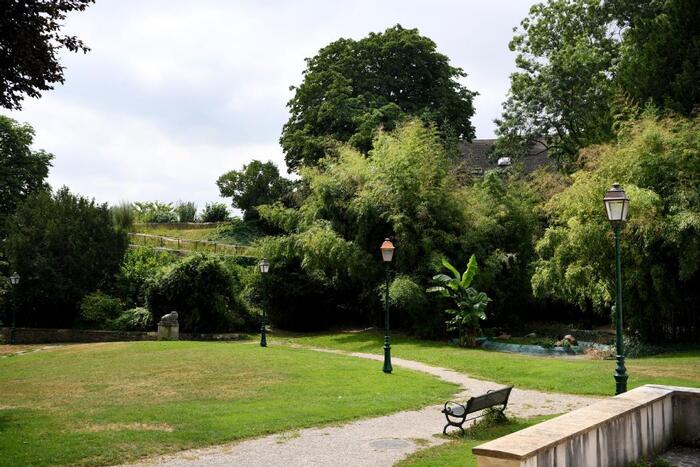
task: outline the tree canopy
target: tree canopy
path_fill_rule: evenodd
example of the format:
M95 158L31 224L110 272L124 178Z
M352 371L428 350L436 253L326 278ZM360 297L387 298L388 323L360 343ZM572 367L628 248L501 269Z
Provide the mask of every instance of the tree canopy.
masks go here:
M700 4L692 0L617 0L605 2L594 0L549 0L533 6L510 43L510 50L517 52L516 61L517 71L511 75L511 86L501 118L497 120L499 141L497 151L510 155L523 154L535 141L544 144L552 156L565 166L572 162L580 148L611 140L614 136L615 124L620 115L625 119L628 108L642 108L650 101L658 107L668 109L689 117L700 103Z
M334 142L347 142L365 154L371 149L375 130L380 127L391 131L402 118L413 116L436 125L443 136L470 139L475 135L470 120L474 113L473 98L476 93L469 90L459 81L466 76L462 69L450 65L448 57L438 52L436 44L428 38L420 35L417 29L405 29L398 24L381 33L372 33L360 40L340 39L322 48L315 57L306 60L307 64L302 83L292 88L294 96L287 104L291 114L283 129L280 140L289 170L298 170L301 166L315 166Z
M538 257L532 282L536 295L556 297L577 304L583 309L591 308L607 316L614 298L613 238L602 204L602 196L613 182L621 182L630 199L629 218L622 232L622 260L625 326L641 334L644 339L656 340L697 337L700 324L696 311L700 306L700 120L679 119L659 120L650 114L626 129L617 142L589 148L583 151L584 168L573 174L573 184L557 195L546 205L551 224L536 245Z
M233 170L222 175L216 182L222 197L230 197L234 208L241 209L244 213L244 219L248 220L258 217L256 207L265 204L272 204L281 200L289 194L292 188L292 182L280 176L277 166L270 161L264 163L258 160L253 160L239 171Z
M85 10L95 0L24 0L20 1L2 0L0 19L0 106L9 109L21 109L21 103L25 96L39 97L42 91L53 89L53 84L64 82L63 70L58 55L63 48L73 52L86 52L90 49L77 37L60 33L62 25L68 12Z
M34 152L31 148L34 136L34 129L29 124L21 124L7 117L0 115L0 239L4 238L4 227L7 217L14 213L19 202L25 199L34 192L48 188L46 180L53 155L41 150Z

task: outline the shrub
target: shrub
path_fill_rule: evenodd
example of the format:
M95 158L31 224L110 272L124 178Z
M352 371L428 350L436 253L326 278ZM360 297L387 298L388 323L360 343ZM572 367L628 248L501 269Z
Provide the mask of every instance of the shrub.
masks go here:
M176 204L175 211L177 214L179 221L184 223L189 222L195 222L197 209L195 202L182 202L180 201Z
M416 332L420 334L420 330L424 327L426 315L430 312L429 302L425 292L425 287L421 286L415 279L408 275L400 274L390 283L389 292L389 298L391 309L392 317L398 317L400 321L406 323ZM381 299L384 300L384 293L382 289L381 294Z
M80 322L81 326L93 329L109 329L111 321L117 318L123 310L121 302L117 299L98 291L87 295L81 300L80 307Z
M108 290L123 258L128 244L126 233L113 227L112 218L106 205L98 205L94 201L73 194L65 187L53 194L44 192L33 195L23 202L8 223L7 256L14 269L23 277L16 291L19 309L17 320L20 325L59 327L72 326L78 314L81 299L87 294L96 290Z
M217 258L199 254L187 258L162 271L148 288L147 295L147 305L156 321L163 315L171 311L178 311L181 330L185 332L220 332L246 329L252 322L248 310L238 296L240 289L239 282L232 272Z
M152 315L148 309L141 307L136 307L124 311L108 325L112 329L124 331L147 331L152 328L154 323Z
M228 210L225 204L216 202L214 203L207 203L203 212L202 211L201 220L203 222L223 222L227 220L229 216Z
M177 222L178 216L170 203L155 202L137 202L133 205L136 212L138 221L148 223L168 223Z
M133 224L135 219L135 213L132 204L127 202L122 202L117 205L111 207L110 210L115 228L130 232L133 228Z
M116 294L123 300L128 307L138 307L145 305L146 293L147 286L155 279L160 270L176 261L175 257L167 253L146 247L128 249L120 269L116 276L114 289Z

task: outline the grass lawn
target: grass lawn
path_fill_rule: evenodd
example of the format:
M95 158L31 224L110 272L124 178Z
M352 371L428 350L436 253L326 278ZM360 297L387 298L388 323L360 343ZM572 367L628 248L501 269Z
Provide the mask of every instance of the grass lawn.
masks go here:
M459 437L447 443L416 452L396 465L400 467L448 467L452 466L469 467L476 467L476 460L472 453L472 448L489 441L523 429L553 417L547 416L523 420L517 419L510 420L506 423L496 425L480 423L470 428L464 437Z
M580 358L562 358L529 356L474 349L465 349L439 342L418 340L397 335L392 337L392 356L401 357L455 370L476 377L513 385L517 387L576 394L613 395L615 387L612 375L615 364L610 360L595 360ZM628 383L629 389L645 384L652 383L696 387L700 387L700 349L670 353L646 358L628 359L626 364L630 377ZM305 345L377 354L382 352L383 335L379 332L365 331L294 337L277 337Z
M403 409L416 408L448 399L457 389L430 376L405 370L387 376L381 372L381 363L337 355L273 346L263 349L254 343L154 342L133 342L74 345L0 359L0 461L1 465L90 464L114 464L144 456L213 444L285 430L384 414Z

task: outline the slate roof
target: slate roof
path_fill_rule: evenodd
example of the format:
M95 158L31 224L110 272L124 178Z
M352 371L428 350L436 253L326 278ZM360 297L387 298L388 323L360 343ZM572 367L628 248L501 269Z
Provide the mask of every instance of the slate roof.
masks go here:
M470 142L464 142L460 143L460 151L463 161L458 172L473 176L479 176L488 170L504 169L498 166L497 159L490 156L490 151L496 141L495 139L475 139ZM522 169L524 174L528 174L540 167L551 164L551 160L548 157L546 149L539 143L534 145L529 154L521 157L512 157L513 166L522 164Z

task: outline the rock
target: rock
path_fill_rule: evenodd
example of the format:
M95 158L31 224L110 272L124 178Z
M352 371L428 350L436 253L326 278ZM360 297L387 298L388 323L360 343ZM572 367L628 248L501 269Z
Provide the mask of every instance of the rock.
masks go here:
M178 313L175 311L167 314L162 317L158 324L158 340L179 340L179 330Z
M531 333L530 333L524 336L524 337L529 338L536 338L537 336L537 334L533 332Z
M503 333L495 338L500 339L507 340L511 338L511 335L504 333Z
M573 336L569 334L564 336L563 340L567 340L572 346L577 346L578 344L577 339Z

